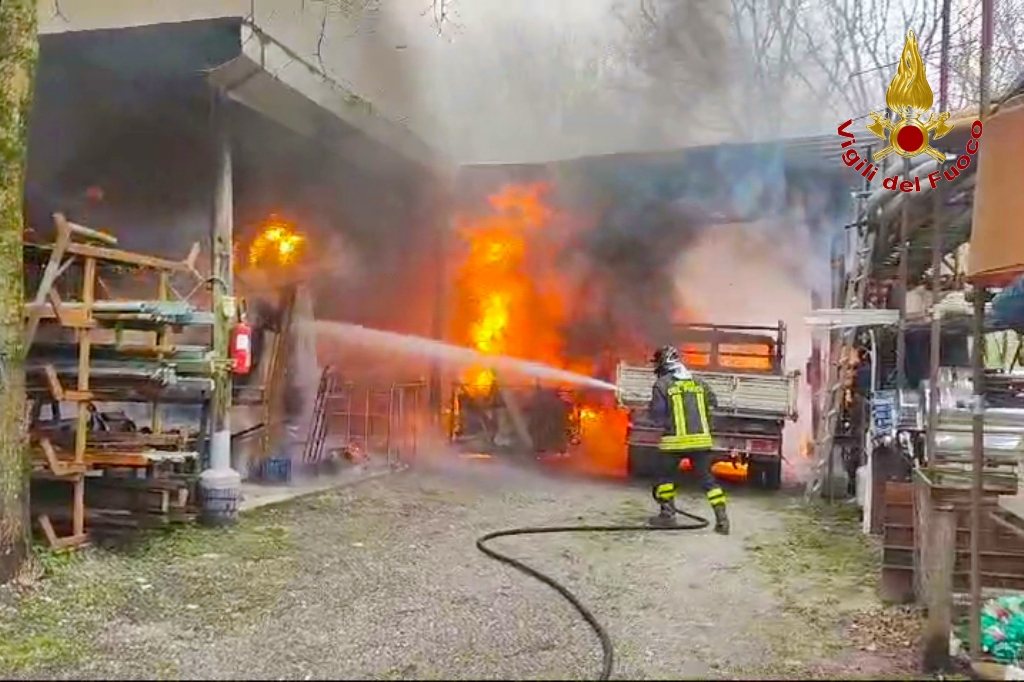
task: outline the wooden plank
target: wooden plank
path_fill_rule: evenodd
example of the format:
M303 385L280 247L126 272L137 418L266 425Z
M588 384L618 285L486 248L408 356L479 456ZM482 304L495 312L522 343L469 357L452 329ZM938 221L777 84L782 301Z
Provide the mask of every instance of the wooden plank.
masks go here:
M883 523L882 530L885 526L892 525L905 525L913 527L915 523L915 514L913 505L886 505L882 519Z
M86 544L89 539L87 534L83 533L69 536L61 538L57 536L50 519L48 515L43 514L38 517L38 522L51 549L65 549Z
M56 401L60 402L64 401L64 390L56 370L52 364L48 364L44 366L44 372L50 392L52 398Z
M913 485L908 482L887 481L884 492L884 499L887 505L892 504L902 504L911 505L914 501Z
M161 513L109 508L100 508L90 507L87 512L87 518L90 529L98 534L101 527L105 533L118 529L130 532L136 532L140 530L167 526L179 523L189 523L195 520L197 513L188 511L174 510L166 514ZM67 524L70 520L67 508L45 508L45 514L51 521L55 520ZM57 538L58 546L72 544L61 538Z
M48 515L43 514L38 517L39 525L47 541L51 548L55 547L59 543L59 539L54 529L51 521Z
M55 400L61 402L65 401L76 402L91 401L94 397L91 391L66 390L61 383L57 372L53 365L49 364L44 366L44 372L51 397Z
M77 390L84 393L89 391L89 379L91 347L91 338L89 329L83 329L78 331L79 339ZM79 401L75 439L74 458L76 463L82 463L86 447L88 432L89 404L85 401ZM96 258L86 258L82 284L82 295L83 308L91 318L91 308L94 301L96 270Z
M981 552L981 561L983 571L988 573L1015 576L1024 581L1024 555L1017 553L1006 553L993 550L986 550ZM913 547L885 546L883 550L882 562L885 566L904 569L913 572L914 568ZM956 564L955 569L957 574L967 575L969 573L970 551L958 548L956 552Z
M134 446L137 450L141 445L153 448L181 448L194 438L182 432L173 431L158 433L124 432L96 432L91 434L88 443L90 449L97 449L105 447Z
M74 483L72 524L74 537L84 536L85 532L85 476L80 476Z
M160 433L163 429L163 414L158 400L154 400L152 404L152 416L151 425L153 433ZM166 272L159 273L158 296L158 300L164 301L168 300L170 275ZM163 347L168 345L168 338L171 332L171 325L163 325L156 334L156 347Z
M918 603L924 603L926 594L931 590L927 584L928 576L924 568L925 562L926 546L920 539L929 537L930 532L929 525L932 514L931 485L919 472L915 472L913 483L914 495L914 523L913 527L914 575L915 598ZM887 533L886 542L889 538Z
M84 463L62 461L58 459L57 454L48 438L40 438L39 445L43 452L47 464L50 470L55 476L62 477L67 477L81 474L85 471L86 467Z
M1012 533L1016 538L1024 540L1024 520L1011 512L1002 508L998 508L989 513L989 518L996 524Z
M158 270L164 270L192 274L198 277L199 275L187 260L175 261L122 250L77 243L70 243L67 248L67 252L79 256Z
M186 509L188 505L188 489L154 489L132 488L113 486L105 486L99 488L90 481L89 490L89 499L95 504L99 501L104 507L122 509L132 512L166 514L176 510L181 511Z
M89 481L89 488L108 488L150 490L169 490L174 491L188 488L194 484L191 476L184 475L178 475L168 478L149 478L143 479L112 476L106 476L94 478Z
M201 250L200 242L194 242L184 262L191 271L196 271L195 267Z
M922 582L924 586L927 615L923 636L923 665L926 672L947 671L950 666L949 645L952 616L953 581L956 551L956 513L950 505L933 508L927 527L928 531L927 542L922 543L923 548L922 565L925 578Z
M111 246L116 246L118 242L117 238L112 235L89 228L66 220L64 216L58 213L54 217L56 222L64 222L71 233L78 236L95 241L99 241Z
M57 319L62 326L77 330L84 328L94 328L96 324L82 304L78 303L70 304L64 304L56 289L50 291L47 297L49 304L40 314L41 319Z
M880 592L884 601L896 603L912 603L913 597L913 568L906 566L894 566L882 564L882 584ZM1024 590L1024 575L1002 573L991 571L982 572L982 583L984 588L996 590L1012 590L1019 591ZM969 586L969 571L955 571L954 576L954 591L960 592L966 591Z
M57 221L58 236L46 266L39 286L33 300L33 311L29 313L29 317L26 323L24 335L25 348L30 348L34 340L39 322L39 314L34 311L41 306L49 294L59 274L61 266L61 261L70 244L71 234L65 223L62 228L62 223Z
M1000 548L1007 553L1024 555L1024 541L1019 537L1001 528L985 526L982 533L982 549L993 549ZM915 538L913 526L905 525L886 525L884 537L884 546L910 548L914 546ZM970 528L958 526L956 540L958 549L969 549Z
M182 452L171 452L161 453L153 451L149 452L108 452L87 450L83 457L83 462L79 463L54 457L51 463L48 457L46 461L52 472L54 466L59 467L54 473L59 476L66 477L74 476L94 467L113 467L144 468L161 460L153 455L160 454L165 454L170 458L177 456L184 460L194 459L197 455L194 451Z
M879 590L880 597L883 601L888 603L905 604L913 602L914 592L912 569L904 569L900 568L895 570L889 567L883 566Z

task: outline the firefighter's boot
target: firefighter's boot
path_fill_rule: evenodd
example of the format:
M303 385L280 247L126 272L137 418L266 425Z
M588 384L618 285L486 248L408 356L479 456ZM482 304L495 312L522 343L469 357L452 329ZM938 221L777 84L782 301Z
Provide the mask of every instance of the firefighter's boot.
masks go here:
M727 536L730 532L730 524L727 513L725 504L721 504L713 507L715 518L714 532Z
M676 518L676 511L674 505L669 501L660 503L660 509L658 514L651 517L648 522L652 527L667 528L675 527L677 525Z

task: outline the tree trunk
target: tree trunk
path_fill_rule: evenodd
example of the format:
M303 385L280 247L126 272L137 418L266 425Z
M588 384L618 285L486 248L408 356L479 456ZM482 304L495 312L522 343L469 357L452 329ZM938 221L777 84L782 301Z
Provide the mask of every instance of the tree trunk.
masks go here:
M29 468L26 437L26 410L23 331L23 204L28 124L32 96L34 71L38 51L37 34L37 4L35 0L1 0L0 5L0 431L0 585L17 575L28 556L30 547L29 496Z

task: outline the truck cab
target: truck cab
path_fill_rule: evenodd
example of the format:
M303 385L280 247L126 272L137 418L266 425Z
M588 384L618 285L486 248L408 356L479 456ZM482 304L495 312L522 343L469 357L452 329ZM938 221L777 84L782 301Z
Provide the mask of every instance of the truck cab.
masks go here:
M798 372L786 372L784 363L786 329L781 321L777 327L695 324L680 326L674 329L673 342L679 350L684 363L693 374L707 383L718 399L718 407L712 411L715 462L731 461L746 469L748 480L757 487L777 490L781 485L783 430L786 420L797 420L796 404ZM646 477L651 470L651 458L660 456L657 447L662 432L648 423L646 413L655 378L653 368L648 361L633 358L618 364L616 380L619 403L631 414L627 432L628 468L632 475Z

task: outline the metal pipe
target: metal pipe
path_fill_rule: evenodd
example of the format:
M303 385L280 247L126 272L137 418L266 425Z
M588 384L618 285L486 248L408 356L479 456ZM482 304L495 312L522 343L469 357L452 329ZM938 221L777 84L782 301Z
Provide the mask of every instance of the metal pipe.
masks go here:
M869 338L871 358L870 394L873 395L878 389L878 382L879 364L877 360L878 356L877 347L877 335L875 329L869 328L868 332Z
M941 317L938 307L942 291L941 278L944 223L942 193L937 191L933 195L933 232L931 261L932 283L931 290L932 296L931 315L929 369L929 399L927 419L927 460L929 464L935 462L936 436L939 396L938 379L941 362ZM939 112L946 112L948 93L948 57L949 53L951 0L943 0L942 11L942 36L940 66L940 90ZM943 163L938 168L941 172L946 164Z
M909 239L909 202L903 202L901 220L899 228L899 263L897 279L899 284L898 295L899 299L898 303L899 311L896 358L897 364L897 377L896 386L899 391L907 389L906 364L906 342L907 310ZM909 176L910 170L909 158L904 160L904 177Z
M971 524L970 547L970 616L969 645L972 660L979 661L981 654L981 595L980 544L982 509L984 453L984 405L983 401L984 361L985 286L975 284L973 306L973 339L972 356L974 403L973 407L972 480L970 515ZM980 98L979 117L983 122L987 119L991 104L991 95L989 89L990 65L993 30L993 0L982 0L982 18L980 68Z
M241 483L241 476L232 469L230 416L232 400L231 376L228 370L229 338L234 313L233 284L233 181L231 140L225 95L216 91L211 102L211 114L215 143L215 165L217 172L213 200L211 233L212 249L212 274L223 286L212 286L212 299L214 318L213 338L214 354L219 363L214 378L209 468L200 475L200 482L203 521L212 524L231 523L237 519L237 506Z
M877 209L881 209L889 204L896 205L909 195L908 193L896 192L884 187L878 187L868 196L865 206L865 212L870 213ZM903 159L905 165L909 161L910 165L910 170L914 170L918 176L924 176L933 171L937 164L934 160L929 157L922 156L911 160ZM919 193L914 193L919 195L932 190L930 184L925 184ZM880 170L884 176L895 166L891 166ZM908 171L904 165L904 175L908 175Z
M224 285L212 287L214 315L213 338L215 357L226 362L229 352L228 348L230 321L226 315L227 301L232 295L233 175L230 135L227 129L226 104L221 97L217 95L214 106L217 164L218 172L214 200L214 215L212 241L213 273ZM230 438L231 376L226 369L217 373L217 383L215 387L213 421L214 426L213 449L211 453L211 465L213 469L230 468L230 447L225 452L223 435L228 434L227 444Z
M947 108L948 104L949 62L951 28L950 24L951 8L951 0L943 0L942 9L940 66L940 99L939 103L940 107L940 112L945 112Z
M942 194L937 191L933 208L932 227L932 324L928 363L928 444L927 455L929 464L935 461L935 430L938 422L939 386L939 369L941 365L942 343L942 316L938 308L939 299L942 295L942 222Z

